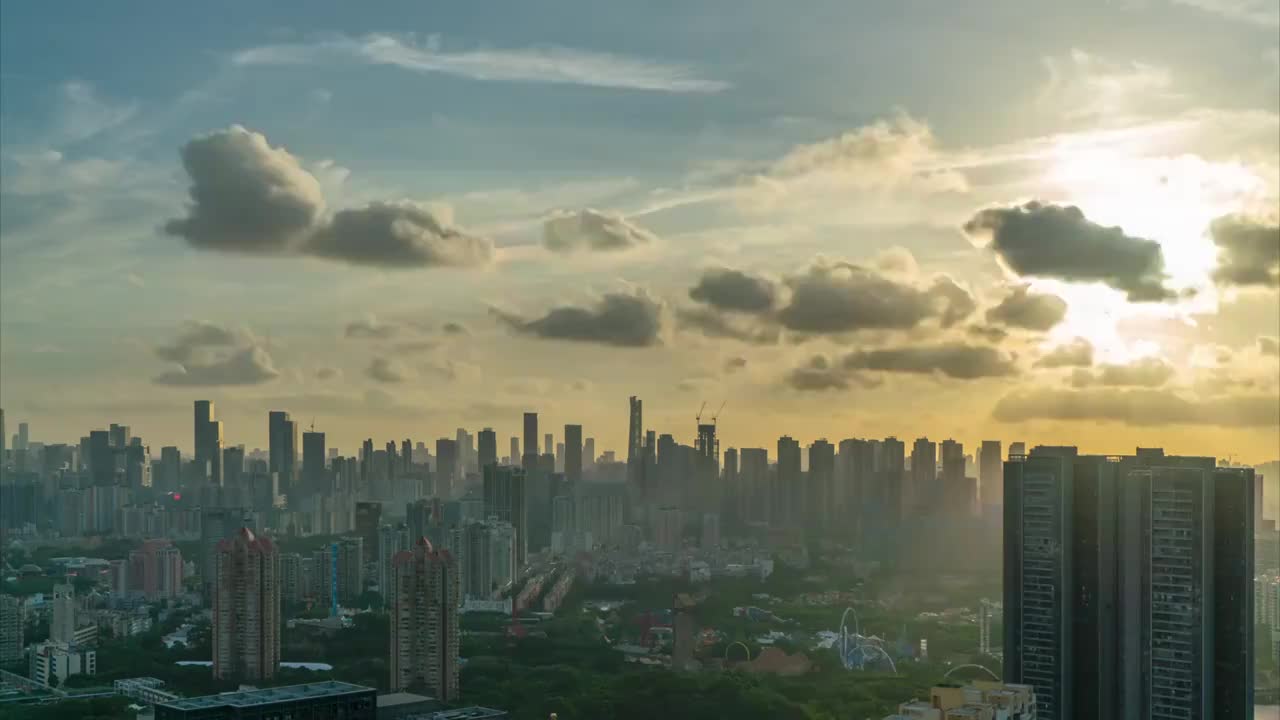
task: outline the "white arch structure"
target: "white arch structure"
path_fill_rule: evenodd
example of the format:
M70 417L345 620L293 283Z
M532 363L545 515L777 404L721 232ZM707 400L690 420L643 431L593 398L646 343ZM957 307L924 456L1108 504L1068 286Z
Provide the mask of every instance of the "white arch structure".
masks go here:
M977 668L987 673L995 681L999 682L1001 678L987 667L977 664L962 664L952 668L948 672L943 675L944 679L950 677L951 674L959 670L969 668Z
M849 613L853 613L855 624L853 638L855 642L855 648L862 649L865 654L869 648L877 652L888 661L894 674L897 674L896 664L890 655L881 647L867 641L860 631L860 620L855 609L848 605L843 612L838 630L840 637L840 652L842 664L848 656L848 645L850 637L847 626L847 618Z

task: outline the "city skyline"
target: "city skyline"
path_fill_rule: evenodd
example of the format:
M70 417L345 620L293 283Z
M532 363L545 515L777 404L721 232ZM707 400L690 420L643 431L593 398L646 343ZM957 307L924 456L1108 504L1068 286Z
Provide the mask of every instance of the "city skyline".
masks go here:
M41 437L72 438L109 415L162 445L183 444L182 420L192 399L212 399L229 440L262 447L260 414L281 409L306 428L314 417L338 448L365 437L446 436L457 426L511 432L520 412L537 409L546 428L572 423L624 458L629 439L616 407L630 394L646 398L649 427L683 428L701 404L730 399L722 432L740 446L766 446L777 434L754 417L806 440L830 433L1062 441L1114 450L1159 444L1184 455L1231 451L1252 464L1274 460L1279 441L1280 122L1274 9L1210 0L1046 6L1026 25L1017 3L881 8L824 2L800 16L760 3L635 11L615 27L568 0L533 9L450 8L434 13L403 5L367 15L344 5L306 16L270 7L251 23L228 23L211 7L174 7L142 17L127 9L103 10L68 44L49 8L6 5L0 20L4 123L1 132L0 403Z

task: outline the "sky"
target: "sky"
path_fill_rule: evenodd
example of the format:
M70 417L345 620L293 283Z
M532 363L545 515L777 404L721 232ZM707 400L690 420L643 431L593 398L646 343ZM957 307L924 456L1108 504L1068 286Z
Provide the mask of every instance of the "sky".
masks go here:
M36 441L66 442L118 421L154 445L192 446L191 401L214 399L229 444L265 447L268 409L284 409L349 454L363 438L427 440L485 426L515 436L525 410L540 412L545 431L580 422L601 448L625 449L628 395L644 398L647 426L692 443L698 407L718 408L722 446L773 448L780 434L802 440L893 436L1077 445L1090 452L1122 453L1143 445L1258 464L1280 456L1280 9L1273 0L1171 0L805 3L706 0L696 3L435 3L0 4L0 399L10 431L26 420Z

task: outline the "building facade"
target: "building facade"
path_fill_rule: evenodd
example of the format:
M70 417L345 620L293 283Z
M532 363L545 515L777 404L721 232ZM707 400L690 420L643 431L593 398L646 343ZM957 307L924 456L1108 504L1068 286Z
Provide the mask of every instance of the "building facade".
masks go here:
M390 683L392 691L422 688L439 701L449 704L458 698L458 660L460 588L458 567L451 553L446 550L436 551L425 538L419 538L412 551L402 551L394 558L391 584Z
M270 538L256 535L246 526L220 542L217 551L212 640L214 677L220 679L239 679L252 682L268 679L274 676L279 667L281 632L281 585L279 581L279 552Z

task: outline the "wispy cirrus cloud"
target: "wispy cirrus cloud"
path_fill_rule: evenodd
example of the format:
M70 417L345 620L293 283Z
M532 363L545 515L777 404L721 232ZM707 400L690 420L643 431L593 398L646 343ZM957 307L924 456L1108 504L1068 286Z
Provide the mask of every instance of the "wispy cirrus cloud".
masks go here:
M704 77L691 67L646 59L553 46L540 46L510 49L445 50L438 36L429 36L423 42L411 35L398 36L377 33L355 37L340 35L305 43L274 44L244 49L232 55L232 62L239 66L272 66L311 65L343 61L396 67L414 72L446 74L484 81L551 83L676 93L713 93L729 88L728 83Z

